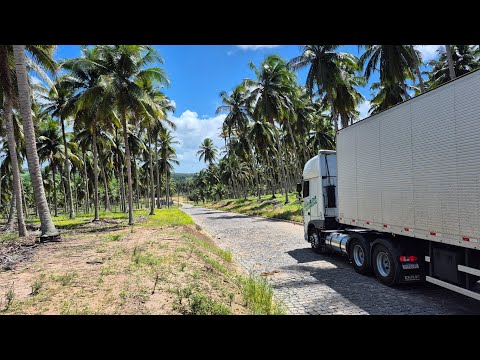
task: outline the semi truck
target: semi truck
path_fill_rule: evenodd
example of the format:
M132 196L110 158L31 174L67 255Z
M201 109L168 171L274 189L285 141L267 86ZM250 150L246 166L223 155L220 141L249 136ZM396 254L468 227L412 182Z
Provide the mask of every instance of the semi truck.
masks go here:
M337 131L336 150L322 150L304 165L302 183L297 184L298 197L302 200L305 238L316 253L338 253L347 257L357 272L365 275L373 273L382 284L392 286L402 283L429 282L479 300L480 258L480 71L475 71Z

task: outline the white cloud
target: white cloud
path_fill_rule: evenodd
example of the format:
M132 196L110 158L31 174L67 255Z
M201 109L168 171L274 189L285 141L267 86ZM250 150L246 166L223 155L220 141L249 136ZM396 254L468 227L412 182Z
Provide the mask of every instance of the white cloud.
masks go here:
M444 45L416 45L415 48L421 52L422 58L423 61L426 62L430 60L435 59L438 55L437 50L444 47L442 46Z
M220 156L221 149L224 145L223 139L219 136L221 127L226 115L220 115L208 118L202 118L195 112L186 109L179 117L169 114L168 118L176 124L177 128L173 135L179 143L174 145L177 152L177 157L180 163L175 169L176 172L187 173L194 173L207 166L203 163L199 162L197 152L202 141L207 137L211 138L218 149Z
M176 102L174 100L170 100L170 105L172 105L175 109L176 107Z
M369 112L370 108L371 105L369 101L365 101L359 105L357 109L360 112L358 121L359 120L361 120L369 116Z
M238 47L243 50L256 50L270 48L274 48L279 46L281 45L235 45Z

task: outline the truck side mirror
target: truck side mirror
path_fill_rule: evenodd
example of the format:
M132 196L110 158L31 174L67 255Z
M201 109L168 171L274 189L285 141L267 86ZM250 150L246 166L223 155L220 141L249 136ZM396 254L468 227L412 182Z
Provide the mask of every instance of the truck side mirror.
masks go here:
M302 183L297 183L296 187L296 191L299 193L303 192L302 191Z

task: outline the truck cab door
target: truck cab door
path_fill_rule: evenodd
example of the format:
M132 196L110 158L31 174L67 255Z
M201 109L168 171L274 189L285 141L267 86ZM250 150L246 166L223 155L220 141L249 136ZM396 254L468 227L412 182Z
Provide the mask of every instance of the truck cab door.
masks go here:
M303 181L302 202L302 208L305 234L307 234L308 226L309 223L311 219L311 211L310 202L311 198L310 193L310 182L309 180L305 180Z

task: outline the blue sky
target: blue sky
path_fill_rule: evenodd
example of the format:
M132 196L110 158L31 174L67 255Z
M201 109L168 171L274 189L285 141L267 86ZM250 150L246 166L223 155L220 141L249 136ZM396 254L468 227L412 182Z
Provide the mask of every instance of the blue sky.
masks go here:
M267 56L276 53L288 61L301 53L300 46L295 45L163 45L157 45L156 48L164 60L164 66L172 85L164 91L174 102L177 110L168 116L177 124L176 138L180 142L176 146L177 154L180 164L174 171L179 172L196 172L205 166L200 163L196 154L199 145L205 136L211 137L218 146L222 146L223 142L218 136L219 128L225 115L216 115L215 110L220 105L219 94L221 90L229 91L244 79L255 76L248 66L250 61L257 65ZM55 57L59 59L76 57L80 56L80 45L59 45ZM419 47L425 61L434 58L439 45L428 45ZM378 79L378 75L374 74L366 87L358 89L367 100L371 97L370 84ZM358 56L359 54L357 45L349 45L340 47L339 51L349 52ZM362 118L366 116L369 106L367 101L359 107ZM305 83L306 70L302 70L298 74L300 85Z

